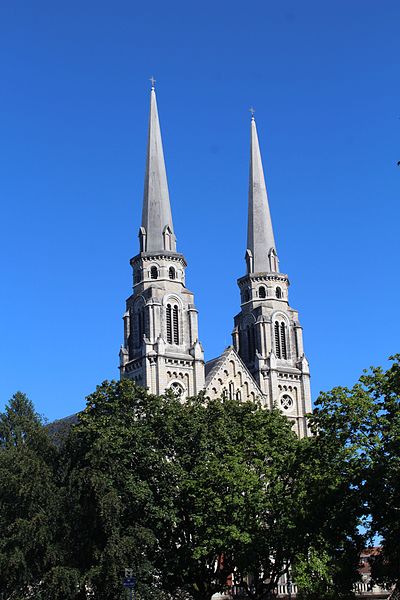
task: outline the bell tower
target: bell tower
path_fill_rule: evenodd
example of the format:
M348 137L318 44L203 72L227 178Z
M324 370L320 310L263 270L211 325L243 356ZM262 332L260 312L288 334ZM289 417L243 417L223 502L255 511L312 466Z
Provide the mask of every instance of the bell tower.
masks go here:
M274 236L254 114L251 120L250 168L249 181L247 246L245 256L247 273L238 280L241 300L241 312L234 318L233 343L234 347L257 383L264 396L264 403L268 408L278 407L294 422L296 431L300 437L307 435L306 414L311 412L310 372L308 362L305 356L303 346L302 328L299 322L298 312L289 305L289 280L287 275L280 272L279 261Z
M196 394L204 388L204 353L198 338L198 314L194 304L194 294L185 287L185 271L187 264L183 255L177 252L169 195L154 83L152 79L146 168L141 226L139 232L139 253L130 261L133 271L133 292L126 302L126 311L124 315L124 342L120 351L120 369L121 377L131 378L154 394L163 394L169 387L182 399Z

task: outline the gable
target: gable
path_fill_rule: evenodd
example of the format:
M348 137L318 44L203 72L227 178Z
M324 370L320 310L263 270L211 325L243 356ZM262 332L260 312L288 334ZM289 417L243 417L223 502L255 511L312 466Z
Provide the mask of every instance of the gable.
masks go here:
M254 401L258 400L263 404L265 403L264 396L251 374L233 347L229 346L221 356L206 363L206 385L205 392L211 399L220 397L224 395L230 398L235 398L242 401Z

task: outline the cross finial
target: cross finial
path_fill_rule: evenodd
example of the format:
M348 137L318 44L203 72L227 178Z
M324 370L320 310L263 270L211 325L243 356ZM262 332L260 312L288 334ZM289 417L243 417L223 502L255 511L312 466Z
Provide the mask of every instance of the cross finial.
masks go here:
M154 90L155 88L155 83L156 81L153 76L149 79L151 83L151 89Z
M250 112L252 116L251 117L253 121L254 119L255 109L252 107L250 107L249 112Z

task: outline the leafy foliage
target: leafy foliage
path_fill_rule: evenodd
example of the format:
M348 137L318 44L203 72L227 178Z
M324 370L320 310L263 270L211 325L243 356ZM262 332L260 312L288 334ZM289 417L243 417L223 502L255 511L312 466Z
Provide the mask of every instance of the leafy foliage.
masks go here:
M23 393L17 392L12 398L4 413L0 415L0 588L5 598L19 599L25 597L34 590L39 590L41 581L57 563L60 557L56 539L56 533L58 526L58 490L55 477L56 453L48 437L42 421L35 411L32 404Z
M133 567L138 580L139 600L204 599L225 588L229 581L241 587L251 600L268 599L284 573L296 581L300 600L351 599L361 550L376 533L382 537L383 553L373 564L376 581L400 585L400 556L398 547L400 521L400 355L387 371L377 368L364 373L354 388L336 388L320 395L309 423L313 436L298 441L288 421L278 410L265 411L256 404L224 399L210 401L201 395L182 404L175 396L154 397L128 380L104 382L88 399L86 408L61 435L46 426L24 394L15 394L0 417L0 598L10 600L59 600L113 600L125 598L122 581L124 567Z

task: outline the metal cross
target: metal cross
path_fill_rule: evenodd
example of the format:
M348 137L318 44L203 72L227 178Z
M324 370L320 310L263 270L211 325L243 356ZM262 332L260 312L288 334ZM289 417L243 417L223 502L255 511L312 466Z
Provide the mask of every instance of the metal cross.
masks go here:
M155 83L156 81L153 76L148 80L150 80L152 87L153 90L155 87Z
M255 110L253 107L250 107L249 112L250 112L252 116L252 120L254 118Z

